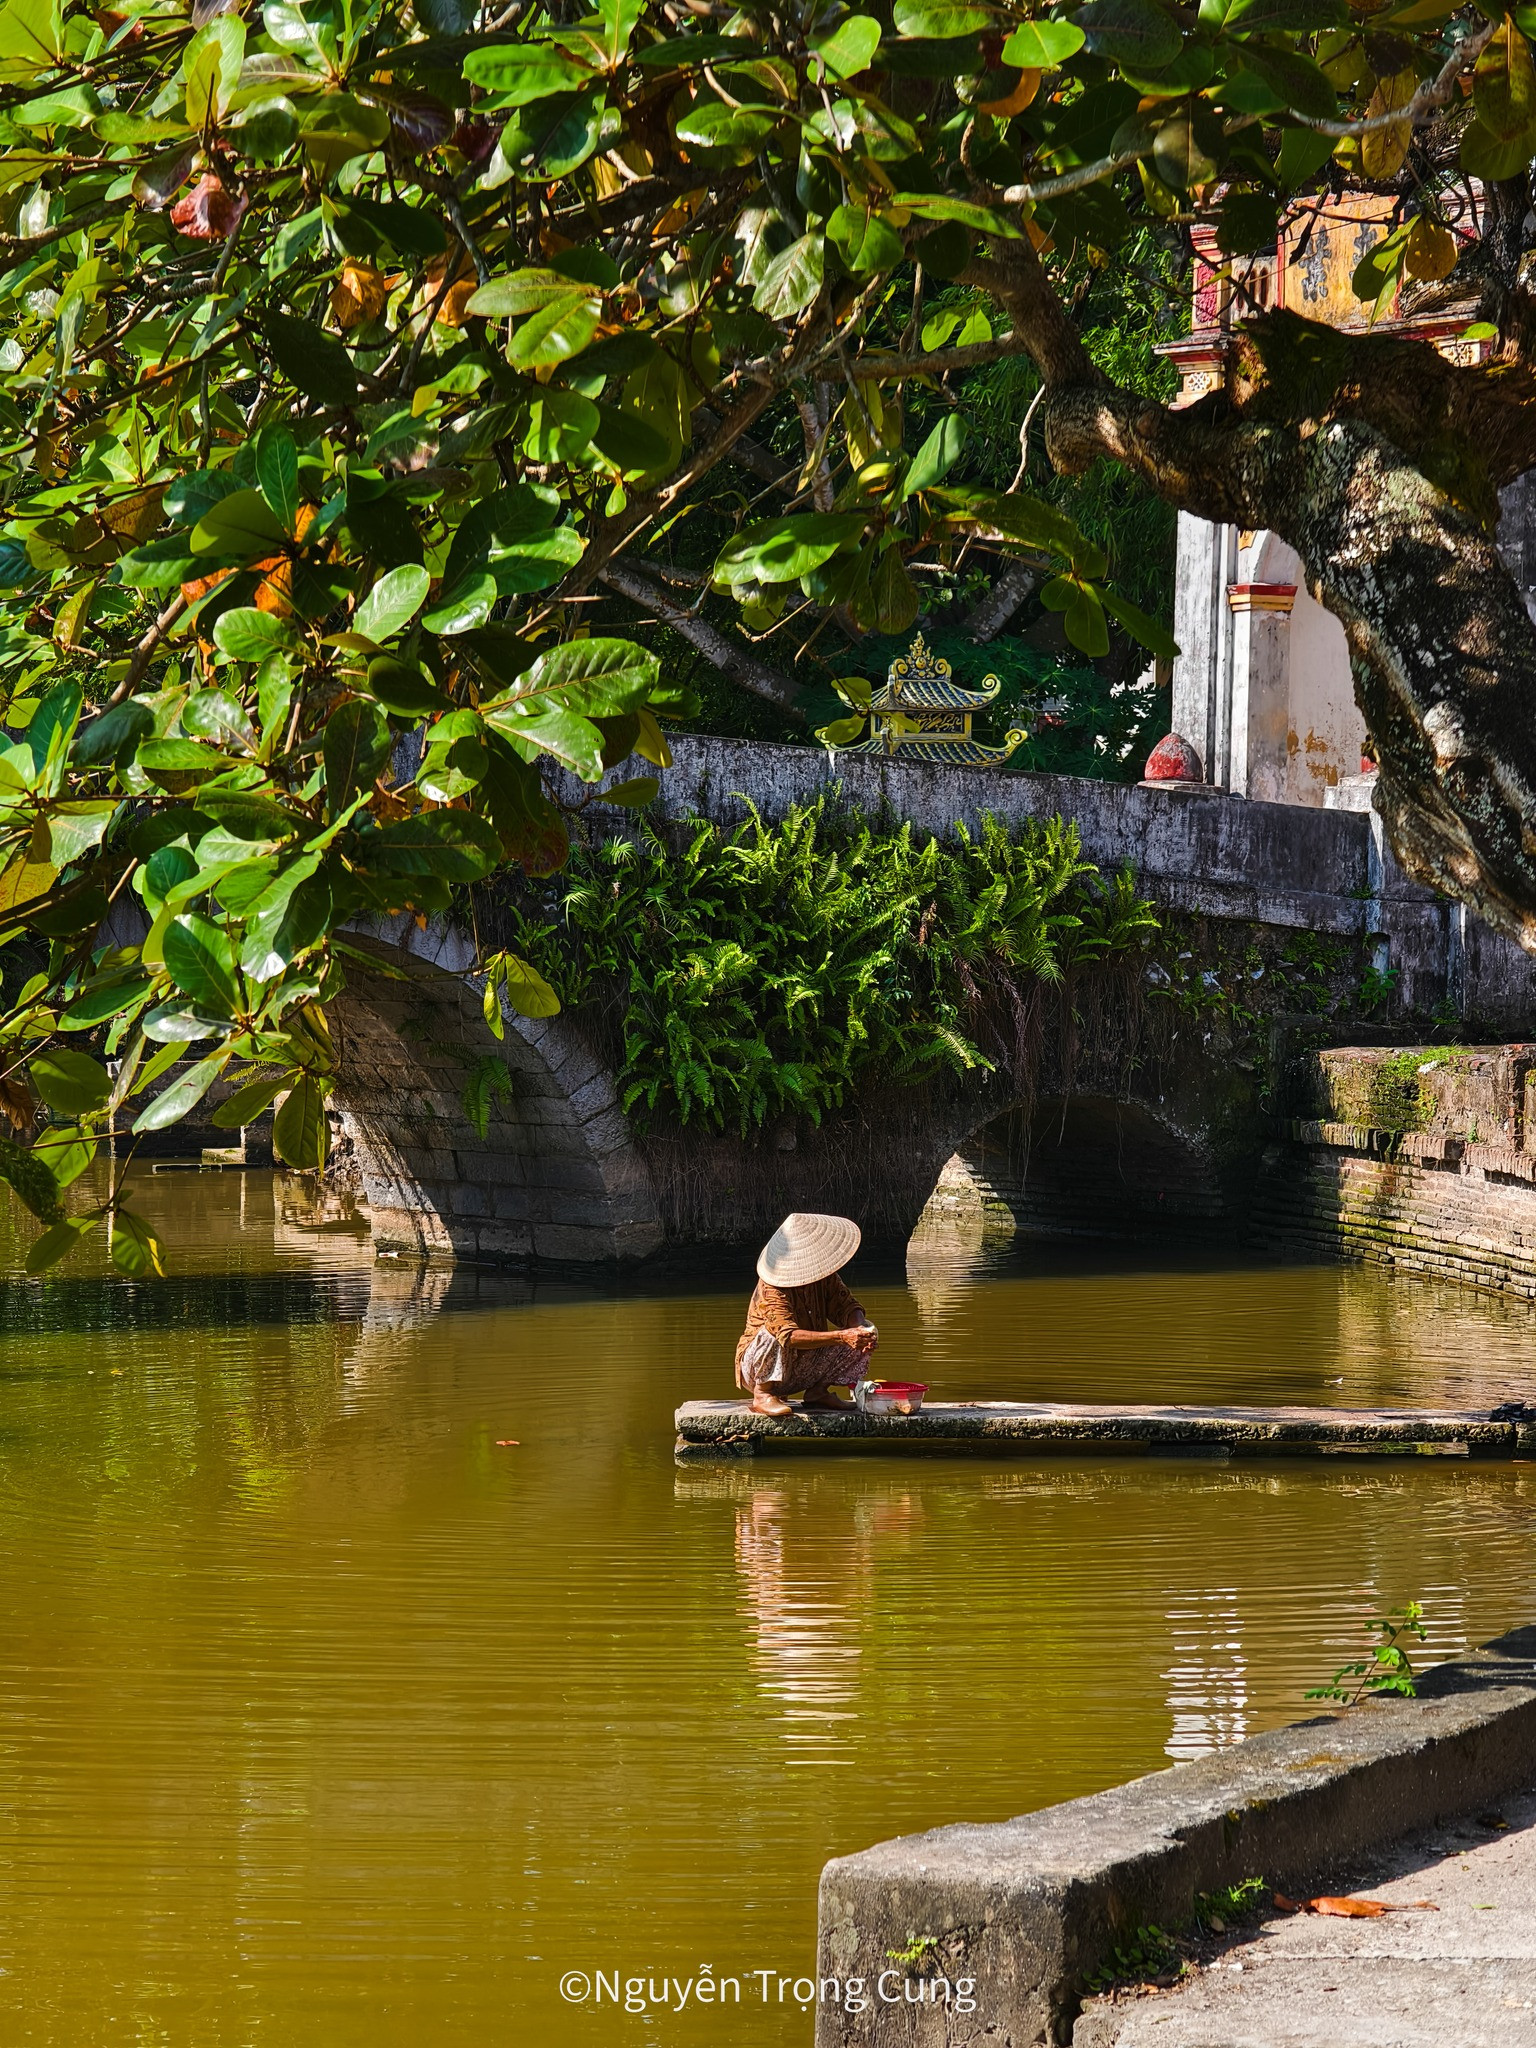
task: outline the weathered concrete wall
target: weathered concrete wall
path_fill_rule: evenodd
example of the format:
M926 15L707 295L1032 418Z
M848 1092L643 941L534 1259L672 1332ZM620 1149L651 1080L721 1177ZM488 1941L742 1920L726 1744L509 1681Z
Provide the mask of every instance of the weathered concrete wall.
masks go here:
M1067 2041L1089 1977L1148 1924L1170 1929L1188 1920L1197 1896L1260 1874L1270 1886L1307 1896L1319 1877L1412 1831L1473 1810L1529 1783L1536 1728L1536 1630L1524 1628L1426 1676L1416 1700L1379 1701L1349 1713L1319 1716L1105 1792L997 1824L957 1824L887 1842L827 1864L821 1879L819 1978L860 1987L855 1998L822 1996L816 2026L816 2048L1025 2048ZM915 1936L927 1939L920 1959L905 1963ZM1297 2038L1323 2038L1299 2020Z
M1387 1265L1536 1300L1536 1045L1468 1048L1337 1048L1307 1057L1291 1080L1296 1114L1265 1155L1254 1202L1253 1226L1261 1242L1291 1256L1344 1258Z

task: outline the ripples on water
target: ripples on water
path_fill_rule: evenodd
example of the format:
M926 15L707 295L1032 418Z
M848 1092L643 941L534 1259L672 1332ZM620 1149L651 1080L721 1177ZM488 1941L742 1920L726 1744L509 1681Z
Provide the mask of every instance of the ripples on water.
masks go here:
M561 1971L800 1973L811 1965L816 1874L826 1856L947 1819L997 1819L1185 1758L1303 1712L1301 1693L1357 1648L1365 1615L1412 1596L1427 1603L1439 1656L1531 1616L1536 1470L1512 1465L826 1459L675 1469L668 1420L678 1399L724 1391L750 1268L630 1297L374 1263L360 1240L286 1231L261 1175L155 1176L144 1197L173 1245L177 1277L158 1288L113 1280L101 1264L0 1286L0 2030L6 2042L394 2048L532 2040L720 2048L719 2020L702 2011L650 2021L560 2005ZM1037 1249L985 1273L931 1254L853 1275L886 1338L880 1361L957 1396L1483 1404L1531 1395L1531 1311L1366 1272L1228 1265L1190 1253L1175 1269ZM799 2009L746 2002L730 2019L734 2043L810 2043Z

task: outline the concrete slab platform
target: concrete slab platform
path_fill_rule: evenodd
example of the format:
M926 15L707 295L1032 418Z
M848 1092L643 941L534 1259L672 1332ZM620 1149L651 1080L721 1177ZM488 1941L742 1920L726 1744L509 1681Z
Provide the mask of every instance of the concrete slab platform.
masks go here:
M1536 2048L1536 1790L1500 1802L1496 1812L1420 1831L1341 1888L1345 1895L1404 1905L1427 1898L1439 1910L1399 1912L1380 1919L1343 1919L1306 1915L1267 1917L1176 1988L1090 2001L1073 2029L1073 2048Z
M677 1456L682 1461L754 1456L785 1450L861 1445L890 1450L935 1450L965 1446L1017 1452L1080 1451L1245 1456L1306 1455L1441 1455L1492 1458L1536 1456L1536 1408L1508 1418L1500 1411L1131 1405L1030 1402L935 1402L912 1415L799 1410L782 1419L757 1415L740 1399L685 1402L676 1412Z

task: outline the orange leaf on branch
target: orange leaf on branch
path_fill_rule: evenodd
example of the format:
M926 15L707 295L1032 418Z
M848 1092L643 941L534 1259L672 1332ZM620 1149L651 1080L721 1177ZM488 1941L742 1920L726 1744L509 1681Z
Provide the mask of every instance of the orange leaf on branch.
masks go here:
M368 324L381 316L388 302L390 282L381 271L367 261L350 259L343 264L339 278L331 293L330 310L342 330L346 332Z

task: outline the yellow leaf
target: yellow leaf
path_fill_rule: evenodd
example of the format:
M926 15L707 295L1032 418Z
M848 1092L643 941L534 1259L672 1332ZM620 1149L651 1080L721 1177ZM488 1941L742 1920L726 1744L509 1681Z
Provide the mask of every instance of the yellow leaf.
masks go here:
M1427 215L1420 215L1415 220L1406 245L1404 263L1405 272L1412 278L1423 281L1438 280L1448 275L1454 267L1459 253L1455 236L1444 226Z
M1366 178L1376 181L1394 178L1406 159L1412 138L1412 122L1403 121L1367 131L1360 139L1361 170ZM1379 80L1366 109L1368 119L1389 114L1407 105L1418 88L1419 81L1416 71L1406 70L1391 77Z
M383 313L389 294L388 281L378 269L366 261L348 260L343 264L340 276L331 294L330 311L344 332L371 323Z

